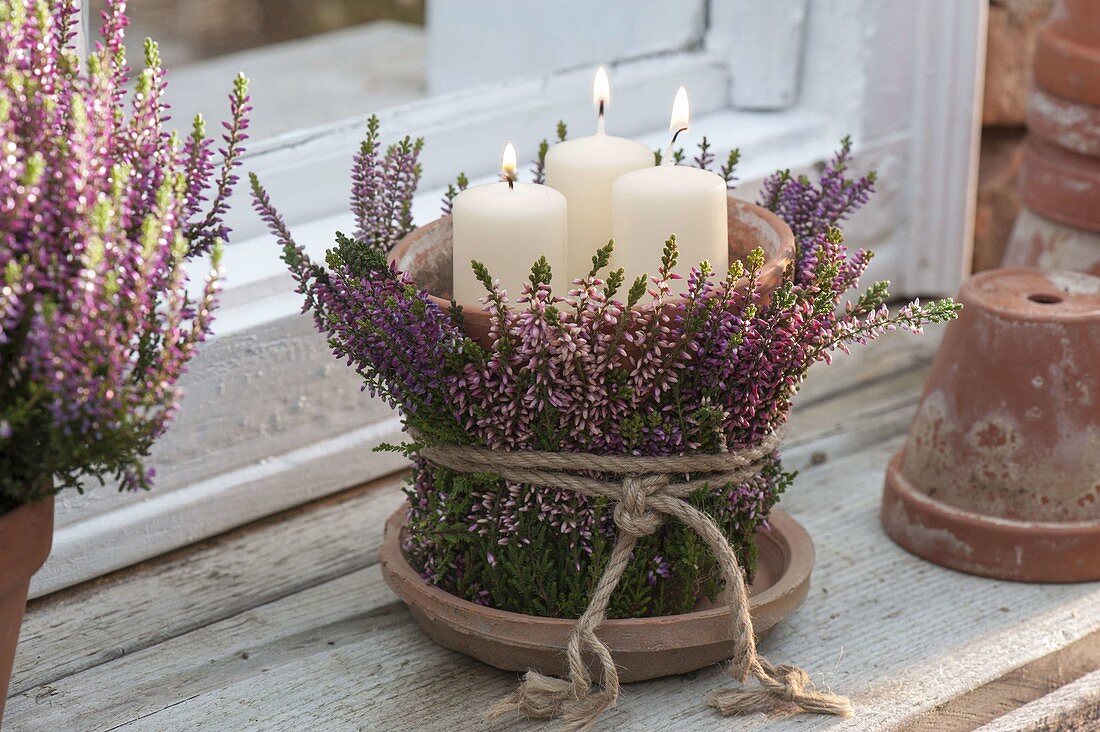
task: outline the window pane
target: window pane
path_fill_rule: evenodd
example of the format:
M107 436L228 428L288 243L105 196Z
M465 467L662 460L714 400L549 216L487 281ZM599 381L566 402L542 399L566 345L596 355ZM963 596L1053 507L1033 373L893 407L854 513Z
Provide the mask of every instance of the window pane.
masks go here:
M252 133L254 140L352 117L421 97L424 89L424 0L132 0L128 4L127 50L132 63L139 66L145 37L157 39L164 62L170 72L168 99L179 127L199 111L215 122L225 117L225 100L233 75L242 70L251 78L255 109ZM106 0L91 0L92 38L98 38L99 17Z

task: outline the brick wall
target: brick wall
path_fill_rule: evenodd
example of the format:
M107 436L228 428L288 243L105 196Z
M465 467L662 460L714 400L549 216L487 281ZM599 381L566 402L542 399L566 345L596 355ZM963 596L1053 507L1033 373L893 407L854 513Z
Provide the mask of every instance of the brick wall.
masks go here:
M989 30L986 69L974 255L974 271L998 267L1018 210L1017 181L1021 155L1027 94L1031 81L1031 63L1037 29L1050 12L1054 0L990 0Z

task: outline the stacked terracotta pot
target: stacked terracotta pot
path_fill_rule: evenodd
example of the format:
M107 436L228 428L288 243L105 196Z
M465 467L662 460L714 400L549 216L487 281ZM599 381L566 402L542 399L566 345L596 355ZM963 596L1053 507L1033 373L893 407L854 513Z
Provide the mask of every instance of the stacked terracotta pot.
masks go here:
M1100 131L1100 3L1095 0L1060 0L1049 22L1039 31L1034 62L1034 85L1029 98L1027 120L1030 135L1025 148L1021 179L1023 205L1005 253L1004 265L1074 270L1100 274Z

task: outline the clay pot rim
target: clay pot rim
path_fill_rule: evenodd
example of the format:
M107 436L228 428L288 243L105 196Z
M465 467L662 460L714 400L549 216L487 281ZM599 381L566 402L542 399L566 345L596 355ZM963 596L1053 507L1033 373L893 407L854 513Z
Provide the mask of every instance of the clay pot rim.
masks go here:
M1011 581L1054 583L1090 582L1100 579L1100 559L1092 565L1066 562L1067 549L1078 555L1100 557L1100 520L1062 522L1007 519L955 507L920 492L905 475L902 469L905 452L904 448L894 454L887 466L881 512L881 522L887 534L904 549L914 555L957 571ZM937 551L927 543L912 540L904 526L898 525L890 514L898 503L932 533L949 533L948 548L961 536L968 536L970 552L948 549ZM997 553L989 547L1025 548L1027 565L1022 564L1022 554L1015 556L1016 566L997 560Z
M497 621L512 622L535 619L538 623L567 632L575 625L576 620L523 614L475 604L428 583L412 568L404 554L399 538L404 532L407 510L406 506L401 506L390 516L385 525L381 561L403 580L418 588L419 592L460 613L474 613L490 622ZM750 608L775 602L803 587L807 587L815 560L815 548L807 531L798 521L781 509L772 509L768 518L769 530L783 546L787 564L784 572L775 583L758 593L750 594ZM600 633L635 633L657 620L667 624L708 620L730 614L727 606L719 604L714 607L690 612L667 615L603 620ZM523 645L522 641L510 639L511 645ZM531 648L542 647L537 643L530 643Z
M1044 25L1038 30L1033 65L1033 77L1036 84L1046 90L1066 98L1093 104L1100 104L1100 50L1062 33L1060 22L1052 22Z
M782 282L782 273L790 262L793 262L797 251L796 241L792 230L777 214L763 207L736 197L730 192L727 196L727 206L750 211L769 226L777 235L779 242L776 248L776 256L766 260L758 278L763 280L778 273L779 282ZM444 215L416 229L398 242L388 255L390 262L396 261L410 244L414 234L425 235L450 221L452 216ZM449 311L452 301L444 299L428 291L429 299L445 311ZM642 311L654 309L654 305L649 302L634 306L634 310ZM665 303L664 307L678 307L678 298ZM509 301L510 309L516 310L516 302ZM747 277L738 281L738 285L747 284ZM476 312L482 313L487 312L482 308ZM463 308L472 310L473 305ZM699 263L692 263L692 267Z
M1100 185L1100 159L1065 147L1032 134L1023 147L1023 167L1020 183L1024 203L1033 210L1053 220L1087 231L1100 231L1100 214L1093 196L1087 191Z
M964 306L979 307L988 307L982 302L987 295L976 287L987 280L1015 275L1037 276L1062 275L1075 278L1087 278L1100 279L1083 272L1055 270L1051 271L1020 267L988 269L972 276L964 283L960 293L960 300L964 300ZM1000 308L994 309L1000 319L1024 322L1048 322L1052 320L1067 322L1095 319L1100 313L1100 309L1089 312L1078 312L1062 310L1055 307L1048 307L1040 301L1031 300L1037 304L1043 304L1044 308L1029 312L1014 309L1009 311ZM1035 292L1030 294L1028 298L1045 295L1050 295L1062 298L1064 294L1051 288L1051 292ZM1060 303L1049 303L1054 306Z

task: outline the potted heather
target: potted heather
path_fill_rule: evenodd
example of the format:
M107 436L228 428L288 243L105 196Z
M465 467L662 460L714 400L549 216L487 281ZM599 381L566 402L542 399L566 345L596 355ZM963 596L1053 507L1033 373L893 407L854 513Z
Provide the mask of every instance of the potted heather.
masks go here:
M246 78L238 77L233 88L220 166L199 116L186 138L166 130L165 79L155 42L146 41L143 67L132 74L124 53L125 2L109 0L103 16L102 40L82 64L73 45L77 6L72 0L0 0L0 46L3 68L0 84L0 237L0 514L0 711L1 715L30 577L44 561L51 546L54 492L81 488L85 480L115 481L122 490L147 489L154 473L143 461L177 409L177 381L210 329L218 282L219 247L229 233L222 220L235 177L250 110ZM198 297L188 293L188 263L210 258L209 273Z
M353 166L352 206L358 230L338 237L323 265L307 257L253 175L254 206L279 240L286 262L320 331L326 334L335 354L363 375L365 389L400 409L411 441L398 447L414 459L406 510L390 520L382 572L433 639L503 668L531 668L519 690L495 711L566 719L570 729L584 729L617 700L619 681L655 676L643 651L666 642L663 630L710 601L719 606L703 613L719 637L704 640L734 659L735 676L756 678L759 688L716 692L710 702L725 714L779 708L846 714L847 700L811 690L800 668L772 665L756 653L746 591L772 508L794 476L782 467L778 448L782 427L800 383L812 364L895 327L919 332L923 324L954 318L954 302L913 303L889 313L887 283L876 283L852 301L844 301L871 261L870 251L847 252L838 225L872 193L874 177L848 177L849 141L815 181L779 172L768 180L759 207L730 199L731 267L716 274L705 262L691 268L684 296L669 293L679 251L671 236L651 278L625 283L622 271L606 271L613 243L595 251L588 276L560 286L543 260L533 264L528 285L510 298L481 262L472 265L485 290L483 312L465 311L449 299L448 217L415 231L410 214L422 142L408 138L382 150L374 117ZM777 242L790 237L789 259L765 282L784 247L754 244L748 231L768 231L774 218ZM694 164L709 168L715 161L705 142ZM444 213L465 181L462 175L444 200ZM741 214L753 218L749 228L731 226ZM673 646L672 654L696 653L697 647ZM721 171L732 182L734 154ZM619 637L631 638L632 648L614 645ZM715 661L704 652L694 669ZM749 237L749 246L734 246L738 236Z

